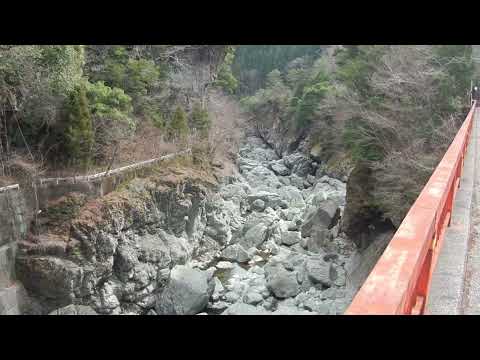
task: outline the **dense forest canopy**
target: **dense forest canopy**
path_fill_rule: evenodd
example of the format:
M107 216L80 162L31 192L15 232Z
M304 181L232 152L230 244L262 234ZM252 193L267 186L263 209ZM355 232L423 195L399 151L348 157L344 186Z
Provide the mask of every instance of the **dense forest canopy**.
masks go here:
M282 71L284 70L288 63L297 58L310 59L317 57L321 54L321 45L242 45L237 47L235 59L232 66L233 73L240 83L238 91L243 94L250 94L255 91L264 86L268 73L276 69Z

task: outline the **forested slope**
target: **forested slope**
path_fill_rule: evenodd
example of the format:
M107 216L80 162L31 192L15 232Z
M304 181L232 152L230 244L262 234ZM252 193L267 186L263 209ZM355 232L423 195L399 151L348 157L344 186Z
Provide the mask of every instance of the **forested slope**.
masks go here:
M281 70L275 69L268 73L262 88L241 100L259 133L280 153L287 152L299 147L321 161L324 173L343 178L349 177L343 229L359 243L368 237L375 227L391 223L398 226L453 138L463 119L469 106L470 79L475 75L471 57L472 46L447 45L429 46L351 45L328 47L318 57L307 55L290 61Z
M229 46L220 45L59 45L1 45L0 50L0 84L1 144L0 151L1 167L0 176L14 175L15 169L29 163L31 172L38 174L42 170L85 172L92 168L105 166L114 160L118 163L136 161L188 144L206 142L212 124L208 112L208 88L225 77L225 60ZM146 133L149 137L150 147L136 147L131 145L142 142Z

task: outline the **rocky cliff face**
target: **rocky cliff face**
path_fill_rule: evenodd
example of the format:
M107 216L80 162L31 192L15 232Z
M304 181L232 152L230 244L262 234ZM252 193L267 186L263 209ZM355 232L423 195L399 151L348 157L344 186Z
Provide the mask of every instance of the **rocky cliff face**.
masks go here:
M206 207L207 195L215 185L215 179L204 172L187 167L176 167L161 170L158 175L132 181L121 190L88 202L82 207L65 232L52 231L30 241L20 243L20 249L16 266L18 275L27 289L38 297L47 312L59 307L74 303L92 306L97 312L106 314L127 313L145 313L152 308L156 292L169 275L169 269L178 264L183 264L195 257L202 246L202 239L206 224Z

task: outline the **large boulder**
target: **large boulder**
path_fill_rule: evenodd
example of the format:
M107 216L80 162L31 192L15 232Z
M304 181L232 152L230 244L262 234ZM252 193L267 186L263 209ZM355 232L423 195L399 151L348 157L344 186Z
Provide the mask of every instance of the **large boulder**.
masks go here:
M308 276L312 283L318 283L324 286L331 286L333 282L337 277L337 273L335 269L330 262L325 261L321 258L311 258L306 261L305 268Z
M311 161L308 157L301 153L296 152L284 157L283 159L286 166L291 169L293 173L299 176L304 177L311 173L313 170L311 163Z
M119 284L115 281L112 280L105 282L99 291L99 298L95 300L95 305L98 311L103 314L117 314L119 311L120 302L119 299Z
M296 272L291 272L287 270L281 266L276 266L268 269L267 282L267 288L278 298L287 298L296 296L300 290L299 286L297 282L297 277Z
M260 212L264 211L265 207L265 203L264 201L260 199L256 199L256 200L252 202L251 208L253 211L257 211Z
M252 187L267 186L273 188L278 188L282 186L278 178L271 170L264 166L257 166L251 170L245 173L245 178Z
M290 246L300 242L301 236L300 232L296 231L286 231L281 234L281 243L285 245Z
M240 263L245 263L249 261L250 260L250 256L248 252L239 244L234 244L225 248L221 253L220 257L225 260L230 261L232 261Z
M201 312L206 306L210 297L214 287L210 286L208 276L206 272L180 265L176 265L172 270L170 274L170 278L167 284L161 293L157 298L156 303L156 312L160 315L193 315Z
M252 247L258 247L266 241L268 236L268 226L264 223L259 223L251 228L244 234L242 240L238 243L248 249Z
M40 257L18 256L16 262L16 275L28 291L45 299L52 301L52 305L57 308L65 306L72 303L75 298L75 292L82 292L82 284L85 284L84 278L86 274L78 265L68 260L51 257Z
M337 202L338 206L345 206L346 184L338 180L324 176L320 179L319 179L311 189L309 189L308 194L305 199L307 204L316 206L320 206L323 201L328 200L332 200Z
M289 208L296 208L303 209L306 204L301 191L297 187L293 186L284 186L274 191L280 196L280 198L287 203Z
M306 246L308 251L314 253L323 253L326 247L327 240L329 240L331 236L330 230L323 228L314 228L312 232L311 231L311 236L307 238Z
M205 230L205 234L212 238L220 244L227 245L230 241L232 237L232 231L236 231L241 226L243 222L240 211L240 205L231 200L226 201L217 197L206 205L206 213L207 222Z
M273 162L270 165L270 167L277 175L284 176L290 175L290 169L286 167L282 159L277 161Z
M250 205L259 199L263 201L265 205L263 206L267 207L271 207L272 209L276 209L281 207L284 208L285 206L285 202L281 200L283 199L282 198L279 194L265 191L259 191L257 192L252 194L247 197L247 199Z
M306 212L303 223L301 227L302 236L305 237L311 236L313 227L329 229L335 226L340 216L340 209L335 201L327 200L322 203L320 207L316 208L313 206L309 207Z
M238 205L244 197L250 192L250 186L245 182L239 181L239 179L235 179L235 182L222 186L219 193L222 198L227 201L232 201Z
M249 215L246 219L244 224L241 230L236 235L237 242L241 245L246 249L249 249L253 247L258 247L264 243L268 239L270 231L269 229L272 225L278 218L277 214L271 208L267 208L264 212L260 213L253 213Z
M251 290L247 292L243 298L243 302L248 304L255 305L263 301L263 296L258 292Z
M292 174L289 178L290 184L300 190L306 189L305 188L304 182L305 182L304 178L300 177L295 174Z

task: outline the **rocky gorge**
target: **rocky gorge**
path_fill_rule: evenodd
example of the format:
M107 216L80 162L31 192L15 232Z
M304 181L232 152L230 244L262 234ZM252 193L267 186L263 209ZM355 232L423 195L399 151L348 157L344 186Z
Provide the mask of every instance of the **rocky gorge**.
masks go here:
M68 226L20 243L16 266L17 274L36 304L29 312L59 314L147 314L151 315L240 314L318 314L325 315L342 314L352 299L356 285L348 279L362 259L355 246L341 231L341 223L345 202L346 184L340 180L326 176L317 162L300 152L285 153L281 158L260 136L248 135L237 155L237 171L228 176L216 179L211 172L176 163L159 170L157 174L143 178L135 178L116 191L101 198L88 201L76 195L77 209ZM72 198L59 200L60 205L71 203Z

